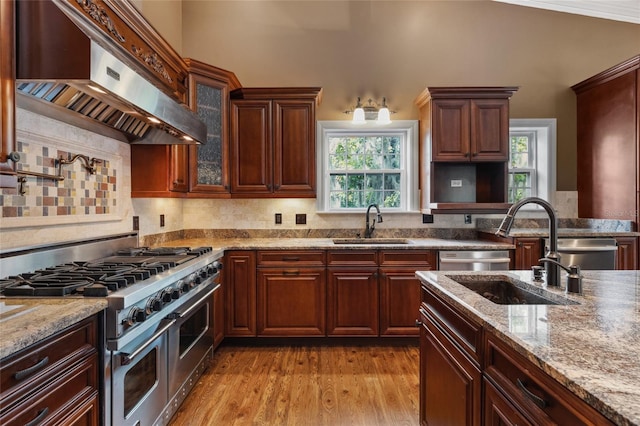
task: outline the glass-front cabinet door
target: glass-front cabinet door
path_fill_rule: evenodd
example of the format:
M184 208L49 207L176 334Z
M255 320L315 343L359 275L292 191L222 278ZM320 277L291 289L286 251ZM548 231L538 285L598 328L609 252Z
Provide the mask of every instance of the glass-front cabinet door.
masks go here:
M207 129L207 139L206 144L198 146L189 146L189 192L199 197L204 193L213 195L228 196L229 192L229 149L228 126L229 91L240 86L233 73L190 59L186 59L189 75L189 103L191 107L205 124Z

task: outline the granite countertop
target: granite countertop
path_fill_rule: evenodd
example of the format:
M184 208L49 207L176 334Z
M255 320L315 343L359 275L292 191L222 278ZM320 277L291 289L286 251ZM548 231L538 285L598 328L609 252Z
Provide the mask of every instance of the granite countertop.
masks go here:
M420 280L452 304L488 329L492 330L508 344L544 370L548 374L615 423L621 425L633 425L640 424L640 332L640 271L583 271L583 296L567 295L560 289L547 289L561 297L579 301L578 305L497 305L448 278L456 272L420 272L416 273ZM476 276L505 275L531 283L531 271L465 272ZM534 284L544 289L545 284Z
M603 230L587 228L558 228L558 237L576 237L578 238L583 237L587 238L596 237L612 237L635 236L640 236L640 232L613 230ZM549 231L547 227L541 228L512 228L509 233L509 237L536 237L547 238L549 234ZM490 228L486 229L479 229L478 234L495 234L498 228Z
M332 238L213 238L200 238L182 239L169 241L157 245L162 246L188 246L192 247L205 246L211 246L215 249L221 250L262 249L281 249L285 250L306 249L364 249L379 248L402 249L466 250L507 250L516 248L513 244L479 240L453 240L434 238L401 238L408 241L408 244L399 243L395 244L375 244L375 237L371 244L335 244Z
M0 298L0 360L54 334L59 331L107 308L107 299L76 298Z

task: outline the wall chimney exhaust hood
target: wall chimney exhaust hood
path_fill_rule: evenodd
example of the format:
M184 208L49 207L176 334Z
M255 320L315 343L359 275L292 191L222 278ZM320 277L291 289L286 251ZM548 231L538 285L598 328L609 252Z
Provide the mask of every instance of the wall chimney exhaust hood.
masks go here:
M194 144L206 142L206 127L196 114L176 101L144 77L145 71L131 59L117 49L104 47L105 43L100 43L90 38L51 1L18 1L16 5L16 85L18 106L119 140L134 144Z

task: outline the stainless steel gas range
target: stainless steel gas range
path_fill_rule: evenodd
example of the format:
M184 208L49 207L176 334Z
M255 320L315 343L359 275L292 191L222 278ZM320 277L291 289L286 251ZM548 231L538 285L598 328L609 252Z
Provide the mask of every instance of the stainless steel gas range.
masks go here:
M109 425L166 425L206 367L213 353L213 295L220 287L222 252L208 247L168 247L154 248L138 247L137 234L121 234L98 239L0 252L0 269L5 278L0 281L0 291L4 297L104 297L107 301L104 331L104 424Z

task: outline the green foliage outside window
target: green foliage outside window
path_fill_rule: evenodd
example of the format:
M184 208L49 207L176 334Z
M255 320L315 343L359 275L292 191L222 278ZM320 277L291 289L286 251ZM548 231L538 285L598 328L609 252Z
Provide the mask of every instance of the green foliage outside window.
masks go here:
M535 174L534 156L532 150L534 141L533 140L532 134L512 134L510 138L509 182L508 184L509 194L508 201L513 203L532 195L533 181Z
M398 208L401 204L401 140L399 136L337 136L329 138L330 204L331 208L364 208L372 203L376 203L383 207Z

